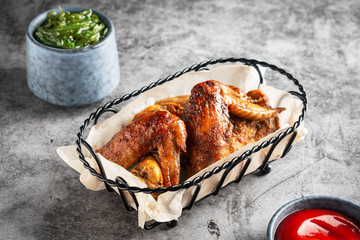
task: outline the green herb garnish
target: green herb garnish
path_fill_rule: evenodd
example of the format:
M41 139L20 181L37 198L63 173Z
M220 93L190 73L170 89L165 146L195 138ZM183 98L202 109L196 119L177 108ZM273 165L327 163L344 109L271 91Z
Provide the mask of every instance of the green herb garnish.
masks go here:
M108 31L107 27L91 9L84 10L76 13L65 12L60 6L59 8L61 12L58 15L54 10L49 12L45 21L41 26L37 26L35 33L35 38L42 43L52 47L68 49L74 49L83 48L96 43L103 39L106 35Z

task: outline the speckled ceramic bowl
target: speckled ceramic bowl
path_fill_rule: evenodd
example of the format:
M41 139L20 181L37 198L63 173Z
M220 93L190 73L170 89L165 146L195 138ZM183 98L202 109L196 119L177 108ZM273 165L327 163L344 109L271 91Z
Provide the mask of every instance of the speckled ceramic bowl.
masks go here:
M120 73L114 26L109 18L97 11L93 10L100 18L108 28L108 32L105 38L99 42L86 48L78 49L62 49L46 46L36 40L34 36L34 32L37 25L41 25L47 17L48 11L42 13L33 19L29 24L26 35L26 48L27 80L29 89L39 98L55 105L70 106L77 106L89 104L97 101L109 95L115 88L119 82L120 78ZM63 11L76 12L89 8L76 6L65 6ZM60 9L51 9L58 13Z
M268 226L267 233L267 240L274 240L275 233L277 228L280 223L284 218L292 213L300 210L309 209L313 209L315 208L333 210L339 212L349 217L355 221L360 224L360 205L338 198L334 197L326 196L310 196L291 201L280 208L272 217Z

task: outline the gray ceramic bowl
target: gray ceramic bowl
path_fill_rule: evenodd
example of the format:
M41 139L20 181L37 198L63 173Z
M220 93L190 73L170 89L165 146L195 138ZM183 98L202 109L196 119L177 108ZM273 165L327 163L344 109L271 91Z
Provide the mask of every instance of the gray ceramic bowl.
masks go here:
M310 196L291 201L280 208L272 217L268 226L267 233L267 240L274 240L274 236L277 228L281 221L287 216L292 213L296 211L307 209L316 208L332 210L339 212L349 217L355 221L360 224L360 205L338 198L334 197L326 196Z
M99 42L86 48L78 49L62 49L46 46L37 41L34 36L34 32L37 25L41 25L47 17L48 11L42 13L33 19L29 24L26 35L26 50L27 80L29 88L37 97L48 102L56 105L69 106L77 106L89 104L97 101L109 95L115 88L120 80L120 72L114 27L110 19L100 12L93 10L100 18L108 28L108 32L105 38ZM65 6L63 11L76 12L89 8L76 6ZM51 9L58 13L60 9Z

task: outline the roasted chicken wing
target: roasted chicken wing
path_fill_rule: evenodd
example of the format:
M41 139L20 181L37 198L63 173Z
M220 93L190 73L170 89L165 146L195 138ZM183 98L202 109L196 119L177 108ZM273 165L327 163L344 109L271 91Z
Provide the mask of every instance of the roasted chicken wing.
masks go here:
M185 105L181 117L185 122L188 135L187 144L187 158L186 158L188 174L191 176L215 162L235 151L248 143L256 141L273 132L279 128L277 114L285 109L281 108L270 108L266 96L259 90L255 90L246 94L239 89L231 86L224 85L219 82L211 80L197 84L192 90L189 99Z
M141 179L146 183L149 188L156 188L163 187L164 185L163 177L160 166L155 155L156 154L151 154L147 156L140 162L133 167L130 172Z
M154 103L163 107L171 113L177 115L175 116L181 117L184 107L190 96L188 95L181 95L183 96L172 97L160 100Z
M186 152L185 159L188 175L192 176L199 171L249 143L257 141L279 128L278 114L285 108L271 108L267 96L260 90L254 90L246 93L236 87L225 85L219 82L212 80L195 85L191 92L191 95L187 95L164 99L157 102L135 116L132 122L121 130L104 146L98 152L108 159L128 169L146 183L148 187L155 188L179 184L180 174L180 152Z
M168 187L172 185L179 184L180 174L180 153L186 150L186 139L187 135L184 122L178 117L159 105L153 105L136 115L131 123L121 129L118 133L114 135L112 139L97 151L107 159L122 166L127 169L131 167L154 150L156 150L159 156L159 161L163 178L164 185Z
M151 153L133 167L130 172L134 175L138 177L150 188L155 188L164 187L163 176L161 170L161 168L158 162L158 154L154 153ZM153 193L151 194L156 200L160 193L159 193Z

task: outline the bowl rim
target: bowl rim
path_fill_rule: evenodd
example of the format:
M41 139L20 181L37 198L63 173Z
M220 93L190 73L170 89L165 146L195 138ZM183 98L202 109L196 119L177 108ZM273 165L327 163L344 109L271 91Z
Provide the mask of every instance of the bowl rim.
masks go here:
M111 35L115 32L113 23L112 23L111 19L101 12L87 7L72 5L65 5L61 7L64 11L72 12L78 12L83 10L90 9L96 14L97 14L102 21L108 29L107 35L103 39L96 43L92 45L85 47L77 49L67 49L52 47L44 44L40 42L34 37L34 33L36 25L41 25L45 20L49 11L54 11L59 14L60 10L59 8L55 8L47 10L39 14L31 20L27 26L26 34L26 38L30 40L34 44L41 48L59 53L70 54L81 53L93 50L102 46L106 44L109 40Z
M322 201L326 200L328 201L337 202L341 202L345 204L351 208L356 209L360 212L360 205L359 205L355 203L338 197L322 195L316 195L312 196L307 196L296 199L293 200L287 203L282 206L274 213L269 222L266 235L266 239L269 240L274 240L274 236L277 228L278 226L286 217L295 212L307 209L316 208L327 209L337 211L344 214L341 210L336 210L330 207L329 208L325 207L300 207L290 212L279 220L281 214L287 209L291 206L296 205L302 202L308 201L316 201L314 200ZM348 216L356 222L359 222L349 216ZM313 202L312 205L317 205L315 204L317 203Z

